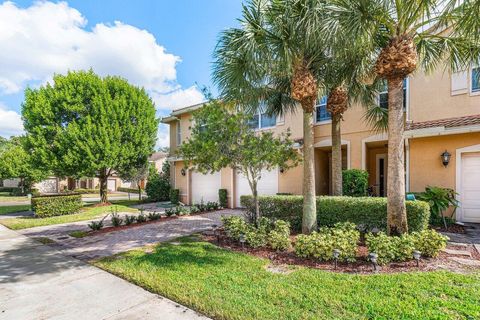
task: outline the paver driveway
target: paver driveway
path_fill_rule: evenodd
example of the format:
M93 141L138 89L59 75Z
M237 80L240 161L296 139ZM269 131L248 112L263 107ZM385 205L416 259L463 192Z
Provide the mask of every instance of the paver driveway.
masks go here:
M214 224L221 225L221 216L240 215L241 210L222 210L198 215L188 216L184 216L177 219L136 226L132 228L122 230L78 239L66 236L65 232L77 229L85 228L88 222L62 225L40 227L20 230L22 234L32 237L48 237L57 242L57 249L70 256L83 260L89 260L110 255L143 246L171 240L175 238L211 229Z
M148 292L119 278L79 260L65 256L53 248L41 244L33 240L0 226L0 320L66 319L70 320L99 319L138 319L187 320L208 319L190 310L169 300Z

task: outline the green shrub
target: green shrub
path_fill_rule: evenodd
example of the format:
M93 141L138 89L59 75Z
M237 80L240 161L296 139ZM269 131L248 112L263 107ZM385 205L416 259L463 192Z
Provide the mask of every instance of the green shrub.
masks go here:
M111 216L111 222L114 227L118 227L122 225L123 221L123 219L117 214L119 213L112 213Z
M268 244L273 250L277 250L282 251L287 250L290 246L290 226L288 222L281 220L276 220L273 224L273 228L268 234Z
M358 230L356 230L355 225L350 223L340 223L332 227L324 227L320 228L319 232L314 232L309 235L299 235L296 240L295 247L296 254L301 257L315 258L324 261L333 260L333 251L336 249L340 250L339 261L355 261L357 250L357 243L360 238L360 234Z
M125 225L130 225L136 222L136 217L133 215L126 215L125 218Z
M379 265L383 265L389 263L395 259L395 245L393 241L394 237L387 236L384 232L380 232L376 235L370 233L366 235L366 243L369 253L375 253L378 255L377 262Z
M139 193L139 189L137 188L129 188L123 187L119 187L118 186L117 191L123 192L134 193L138 194Z
M265 231L256 229L257 228L250 227L248 231L245 234L245 238L247 245L253 248L257 248L266 246L267 244L267 234Z
M427 229L420 232L415 233L411 234L414 239L414 243L415 249L421 252L422 256L429 257L437 257L440 251L446 247L449 238L431 229Z
M169 178L166 176L158 174L150 175L145 187L145 191L148 197L152 201L168 201L170 197L171 192L171 188Z
M148 219L152 221L159 220L161 218L161 214L154 211L155 212L149 212L148 215Z
M100 191L99 189L95 189L81 188L76 188L74 191L75 193L80 194L84 194L99 193Z
M173 204L178 205L180 201L180 190L178 189L172 189L171 191L170 189L169 199L170 197L170 202Z
M100 221L92 221L92 222L88 224L88 227L92 230L96 231L102 229L104 225L103 223L103 219Z
M220 207L225 208L229 207L228 206L228 199L227 190L225 189L219 189L219 203Z
M221 219L225 230L231 239L238 241L240 239L240 235L242 234L246 235L247 231L249 231L250 227L244 219L240 217L235 216L227 217L222 216L222 218Z
M11 194L9 195L14 195L14 193L21 193L21 188L17 187L0 187L0 192L5 192Z
M70 214L74 214L79 212L83 205L81 195L77 194L71 194L69 195L59 195L43 196L35 197L31 199L32 209L35 213L35 215L42 218L47 217L65 215Z
M177 206L165 210L165 212L168 217L175 215L179 216L186 215L190 214L191 211L192 210L187 207L181 206ZM195 210L194 208L193 210Z
M332 226L339 222L351 222L357 225L362 225L368 230L375 228L382 230L386 230L387 222L387 198L363 197L343 197L317 196L317 217L319 226ZM301 230L301 224L303 205L303 196L259 196L260 215L273 219L281 219L289 222L293 230L297 232ZM406 201L408 225L411 232L427 229L430 213L428 204L422 201ZM241 203L247 210L250 214L255 211L251 196L241 196Z
M368 179L369 175L367 171L358 169L351 169L347 170L343 170L342 174L343 186L343 195L347 196L362 197L367 195Z
M430 225L440 225L444 223L447 224L453 222L451 218L444 218L443 213L451 206L455 208L458 207L458 202L456 199L457 193L453 189L437 187L427 186L425 192L417 194L419 200L425 201L429 204L431 213L430 218Z
M146 218L145 214L141 213L137 215L136 218L136 222L138 223L142 223L147 221L147 216Z

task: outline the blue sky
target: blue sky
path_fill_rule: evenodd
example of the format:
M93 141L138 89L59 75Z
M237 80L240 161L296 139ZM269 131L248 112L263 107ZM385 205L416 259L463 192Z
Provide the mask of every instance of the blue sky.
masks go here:
M119 74L133 83L144 86L156 102L159 115L167 114L171 109L197 102L202 99L198 88L205 85L213 88L210 79L212 53L220 31L238 24L237 19L241 13L241 0L101 0L73 0L64 2L30 1L0 2L0 40L2 44L0 55L0 70L7 70L0 77L0 135L6 136L21 133L18 125L24 87L29 86L36 87L49 81L54 72L63 73L70 69L82 69L91 67L99 74ZM165 128L161 128L160 145L164 145L166 140Z

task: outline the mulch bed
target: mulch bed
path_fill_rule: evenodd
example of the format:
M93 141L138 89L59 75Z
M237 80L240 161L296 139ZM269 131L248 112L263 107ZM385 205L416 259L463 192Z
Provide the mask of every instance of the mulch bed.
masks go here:
M465 226L464 226L457 224L448 225L446 229L444 226L438 227L433 227L433 229L439 232L443 232L454 233L462 234L466 233Z
M256 256L262 258L269 259L273 265L285 265L300 266L342 273L362 274L383 273L392 273L422 271L431 271L441 269L445 269L457 272L465 272L464 268L448 259L450 255L442 251L437 258L421 258L418 268L415 260L404 262L393 262L389 264L381 266L377 266L377 270L374 271L372 263L367 260L368 250L364 244L358 245L357 261L352 263L338 262L336 270L333 261L326 262L308 258L303 258L296 256L292 248L284 252L272 250L268 248L251 248L246 246L242 247L239 243L230 239L223 233L220 236L220 242L217 241L217 237L209 233L203 235L203 240L207 241L223 248ZM474 253L475 249L472 248L472 257L477 258ZM451 246L447 246L447 248L456 249ZM292 242L294 238L292 235Z

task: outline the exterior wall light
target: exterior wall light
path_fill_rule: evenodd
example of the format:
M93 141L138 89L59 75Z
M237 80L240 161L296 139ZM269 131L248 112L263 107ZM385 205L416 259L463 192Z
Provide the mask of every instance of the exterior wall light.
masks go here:
M281 172L279 173L284 173L285 171L286 170L282 167L280 167L279 171Z
M181 170L181 175L184 176L186 175L186 171L183 167Z
M441 154L442 162L445 168L446 167L447 167L450 161L451 155L447 150L444 150L446 151Z

